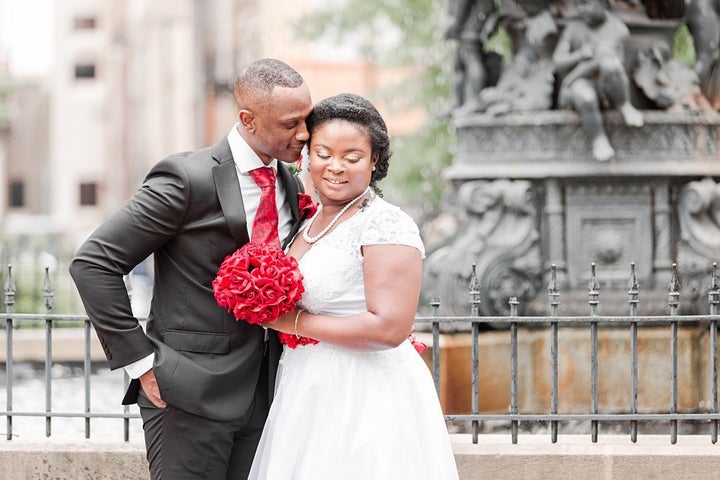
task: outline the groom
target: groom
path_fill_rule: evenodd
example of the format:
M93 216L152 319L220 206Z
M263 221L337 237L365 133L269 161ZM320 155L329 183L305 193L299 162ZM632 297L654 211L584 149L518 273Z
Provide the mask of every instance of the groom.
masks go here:
M237 122L226 137L210 148L171 155L152 168L138 192L116 213L101 225L78 250L69 269L112 369L124 367L133 379L123 404L138 403L143 421L151 479L241 479L247 476L268 410L279 353L279 343L260 327L237 321L215 302L211 284L223 259L251 239L254 218L260 204L261 190L248 172L259 167L277 168L276 193L279 239L288 239L299 229L298 194L302 189L299 180L292 176L283 162L295 162L308 139L305 120L312 108L310 93L300 74L283 62L267 58L250 64L238 75L234 91L239 113ZM154 288L146 332L133 315L122 277L152 253L154 257Z

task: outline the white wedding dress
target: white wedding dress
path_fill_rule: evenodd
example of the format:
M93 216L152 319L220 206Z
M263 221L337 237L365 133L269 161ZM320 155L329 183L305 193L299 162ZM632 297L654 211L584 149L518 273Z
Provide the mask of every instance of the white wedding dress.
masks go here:
M249 477L258 480L349 480L458 479L457 472L448 434L429 369L407 339L399 347L375 352L359 352L323 343L284 350L280 362L277 389ZM366 310L363 282L361 245L400 244L412 246L425 253L416 225L408 215L376 196L373 201L319 240L299 261L306 289L301 304L309 312L341 316L349 316Z

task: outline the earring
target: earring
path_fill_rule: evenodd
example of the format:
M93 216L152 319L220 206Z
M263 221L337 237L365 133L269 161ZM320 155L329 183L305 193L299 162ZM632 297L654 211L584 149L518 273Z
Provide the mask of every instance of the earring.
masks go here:
M372 169L372 171L375 171L376 170L376 166L373 166Z

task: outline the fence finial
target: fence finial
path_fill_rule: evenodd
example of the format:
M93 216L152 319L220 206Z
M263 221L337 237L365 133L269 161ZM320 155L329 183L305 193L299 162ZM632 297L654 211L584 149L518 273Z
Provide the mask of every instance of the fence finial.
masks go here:
M49 267L45 266L45 274L44 281L42 286L42 290L45 303L45 307L48 312L52 311L54 307L54 297L52 283L50 279L49 271Z
M471 316L479 316L479 306L481 302L480 297L480 288L478 280L477 281L476 265L477 264L473 263L471 276L469 284L469 288L471 311Z
M15 294L16 288L14 280L12 276L12 265L8 264L8 276L5 282L4 287L4 291L5 295L4 302L6 306L6 311L14 305L15 301Z
M551 275L550 282L548 288L548 294L550 298L550 303L551 307L557 307L559 304L559 292L557 286L557 268L556 264L551 264Z
M630 276L628 282L628 288L629 302L631 306L636 308L638 303L639 289L639 284L636 272L636 266L635 262L630 262Z
M509 297L508 302L510 310L510 316L512 317L516 317L517 315L519 303L517 297Z
M630 265L631 274L628 283L628 287L631 293L637 293L639 286L638 279L636 273L636 266L635 262L631 262Z
M598 300L599 294L599 285L597 281L596 274L596 265L593 261L591 264L591 275L590 279L588 283L589 297L589 303L592 307L596 307L600 301Z
M597 281L596 274L596 266L595 262L592 262L590 266L591 266L591 275L590 279L588 283L588 289L590 293L597 292L599 289L599 285Z
M679 303L679 291L680 283L678 273L677 264L672 262L671 271L671 279L668 285L668 304L672 307L677 307Z

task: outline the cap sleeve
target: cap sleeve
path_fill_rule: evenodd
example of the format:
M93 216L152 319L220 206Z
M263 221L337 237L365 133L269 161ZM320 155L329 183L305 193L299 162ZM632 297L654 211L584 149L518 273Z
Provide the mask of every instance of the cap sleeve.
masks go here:
M369 245L392 244L405 245L413 247L420 251L422 258L425 258L425 249L416 224L410 216L395 206L386 203L383 208L370 217L361 232L360 237L360 242L361 246Z

